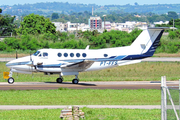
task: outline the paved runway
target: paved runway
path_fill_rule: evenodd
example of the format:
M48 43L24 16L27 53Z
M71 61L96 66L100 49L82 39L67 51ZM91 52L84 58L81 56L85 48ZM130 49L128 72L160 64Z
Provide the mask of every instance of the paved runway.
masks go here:
M19 90L32 90L30 89L37 90L41 90L56 89L61 88L78 89L88 89L86 88L95 89L161 89L161 83L157 81L132 81L126 82L128 81L114 82L82 82L82 81L78 84L73 84L70 82L64 82L61 84L53 82L20 82L16 82L13 84L9 84L6 82L0 82L0 90L8 90L12 89ZM179 81L168 81L167 84L169 86L179 86Z

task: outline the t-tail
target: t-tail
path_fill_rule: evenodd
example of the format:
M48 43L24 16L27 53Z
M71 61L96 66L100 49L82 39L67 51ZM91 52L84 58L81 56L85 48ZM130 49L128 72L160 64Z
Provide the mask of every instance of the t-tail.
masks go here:
M160 27L157 27L153 28L148 28L147 30L143 30L143 31L136 39L132 44L130 47L133 52L132 53L134 54L129 55L122 60L131 60L129 59L133 60L140 59L153 56L154 53L156 49L159 45L160 41L160 39L165 29L169 29L168 28Z

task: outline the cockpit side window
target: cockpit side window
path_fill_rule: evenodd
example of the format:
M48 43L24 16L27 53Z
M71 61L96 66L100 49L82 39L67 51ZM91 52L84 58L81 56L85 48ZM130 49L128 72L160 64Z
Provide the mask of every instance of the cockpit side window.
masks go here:
M38 51L33 54L35 56L36 56L41 52L39 51Z

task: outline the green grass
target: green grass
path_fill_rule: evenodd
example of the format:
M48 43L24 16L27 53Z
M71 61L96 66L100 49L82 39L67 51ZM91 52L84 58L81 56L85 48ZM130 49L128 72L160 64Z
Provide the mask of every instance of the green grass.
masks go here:
M9 90L5 91L1 90L0 93L0 105L160 105L161 99L160 100L161 97L160 90L151 89L153 90L146 89L130 90L125 89L121 90L105 89L106 90L88 89L78 89L80 90L74 89L59 89L55 90Z
M99 70L100 71L84 72L80 73L79 76L80 82L83 81L160 81L162 75L163 76L167 76L167 80L178 80L180 77L179 70L180 72L180 62L141 62L141 63L123 66L121 66L109 69ZM30 74L20 74L14 73L13 76L14 77L16 82L55 82L59 75L46 76L42 73L34 73L33 76ZM5 62L0 62L0 72L1 76L0 77L0 81L5 82L5 81L2 76L4 71L9 71L9 67L8 69L5 65ZM75 77L73 76L64 76L64 81L73 81L71 80Z
M161 110L154 109L152 110L130 109L108 109L110 108L102 109L97 109L85 108L81 108L82 111L85 112L85 119L88 120L127 120L159 120L161 117ZM37 110L13 110L9 111L3 110L5 111L0 111L0 119L5 120L9 119L18 120L32 120L36 119L51 120L57 120L61 119L59 118L61 110L62 109L41 109Z

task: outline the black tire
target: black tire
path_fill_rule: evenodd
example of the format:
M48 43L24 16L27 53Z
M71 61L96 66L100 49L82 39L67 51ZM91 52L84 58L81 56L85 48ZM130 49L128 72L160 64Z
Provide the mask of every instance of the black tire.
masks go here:
M8 82L9 84L13 84L14 82L14 78L10 77L9 79L8 77Z
M57 78L56 81L58 83L62 83L63 82L63 78Z
M79 80L77 79L73 79L72 82L74 84L78 84Z

